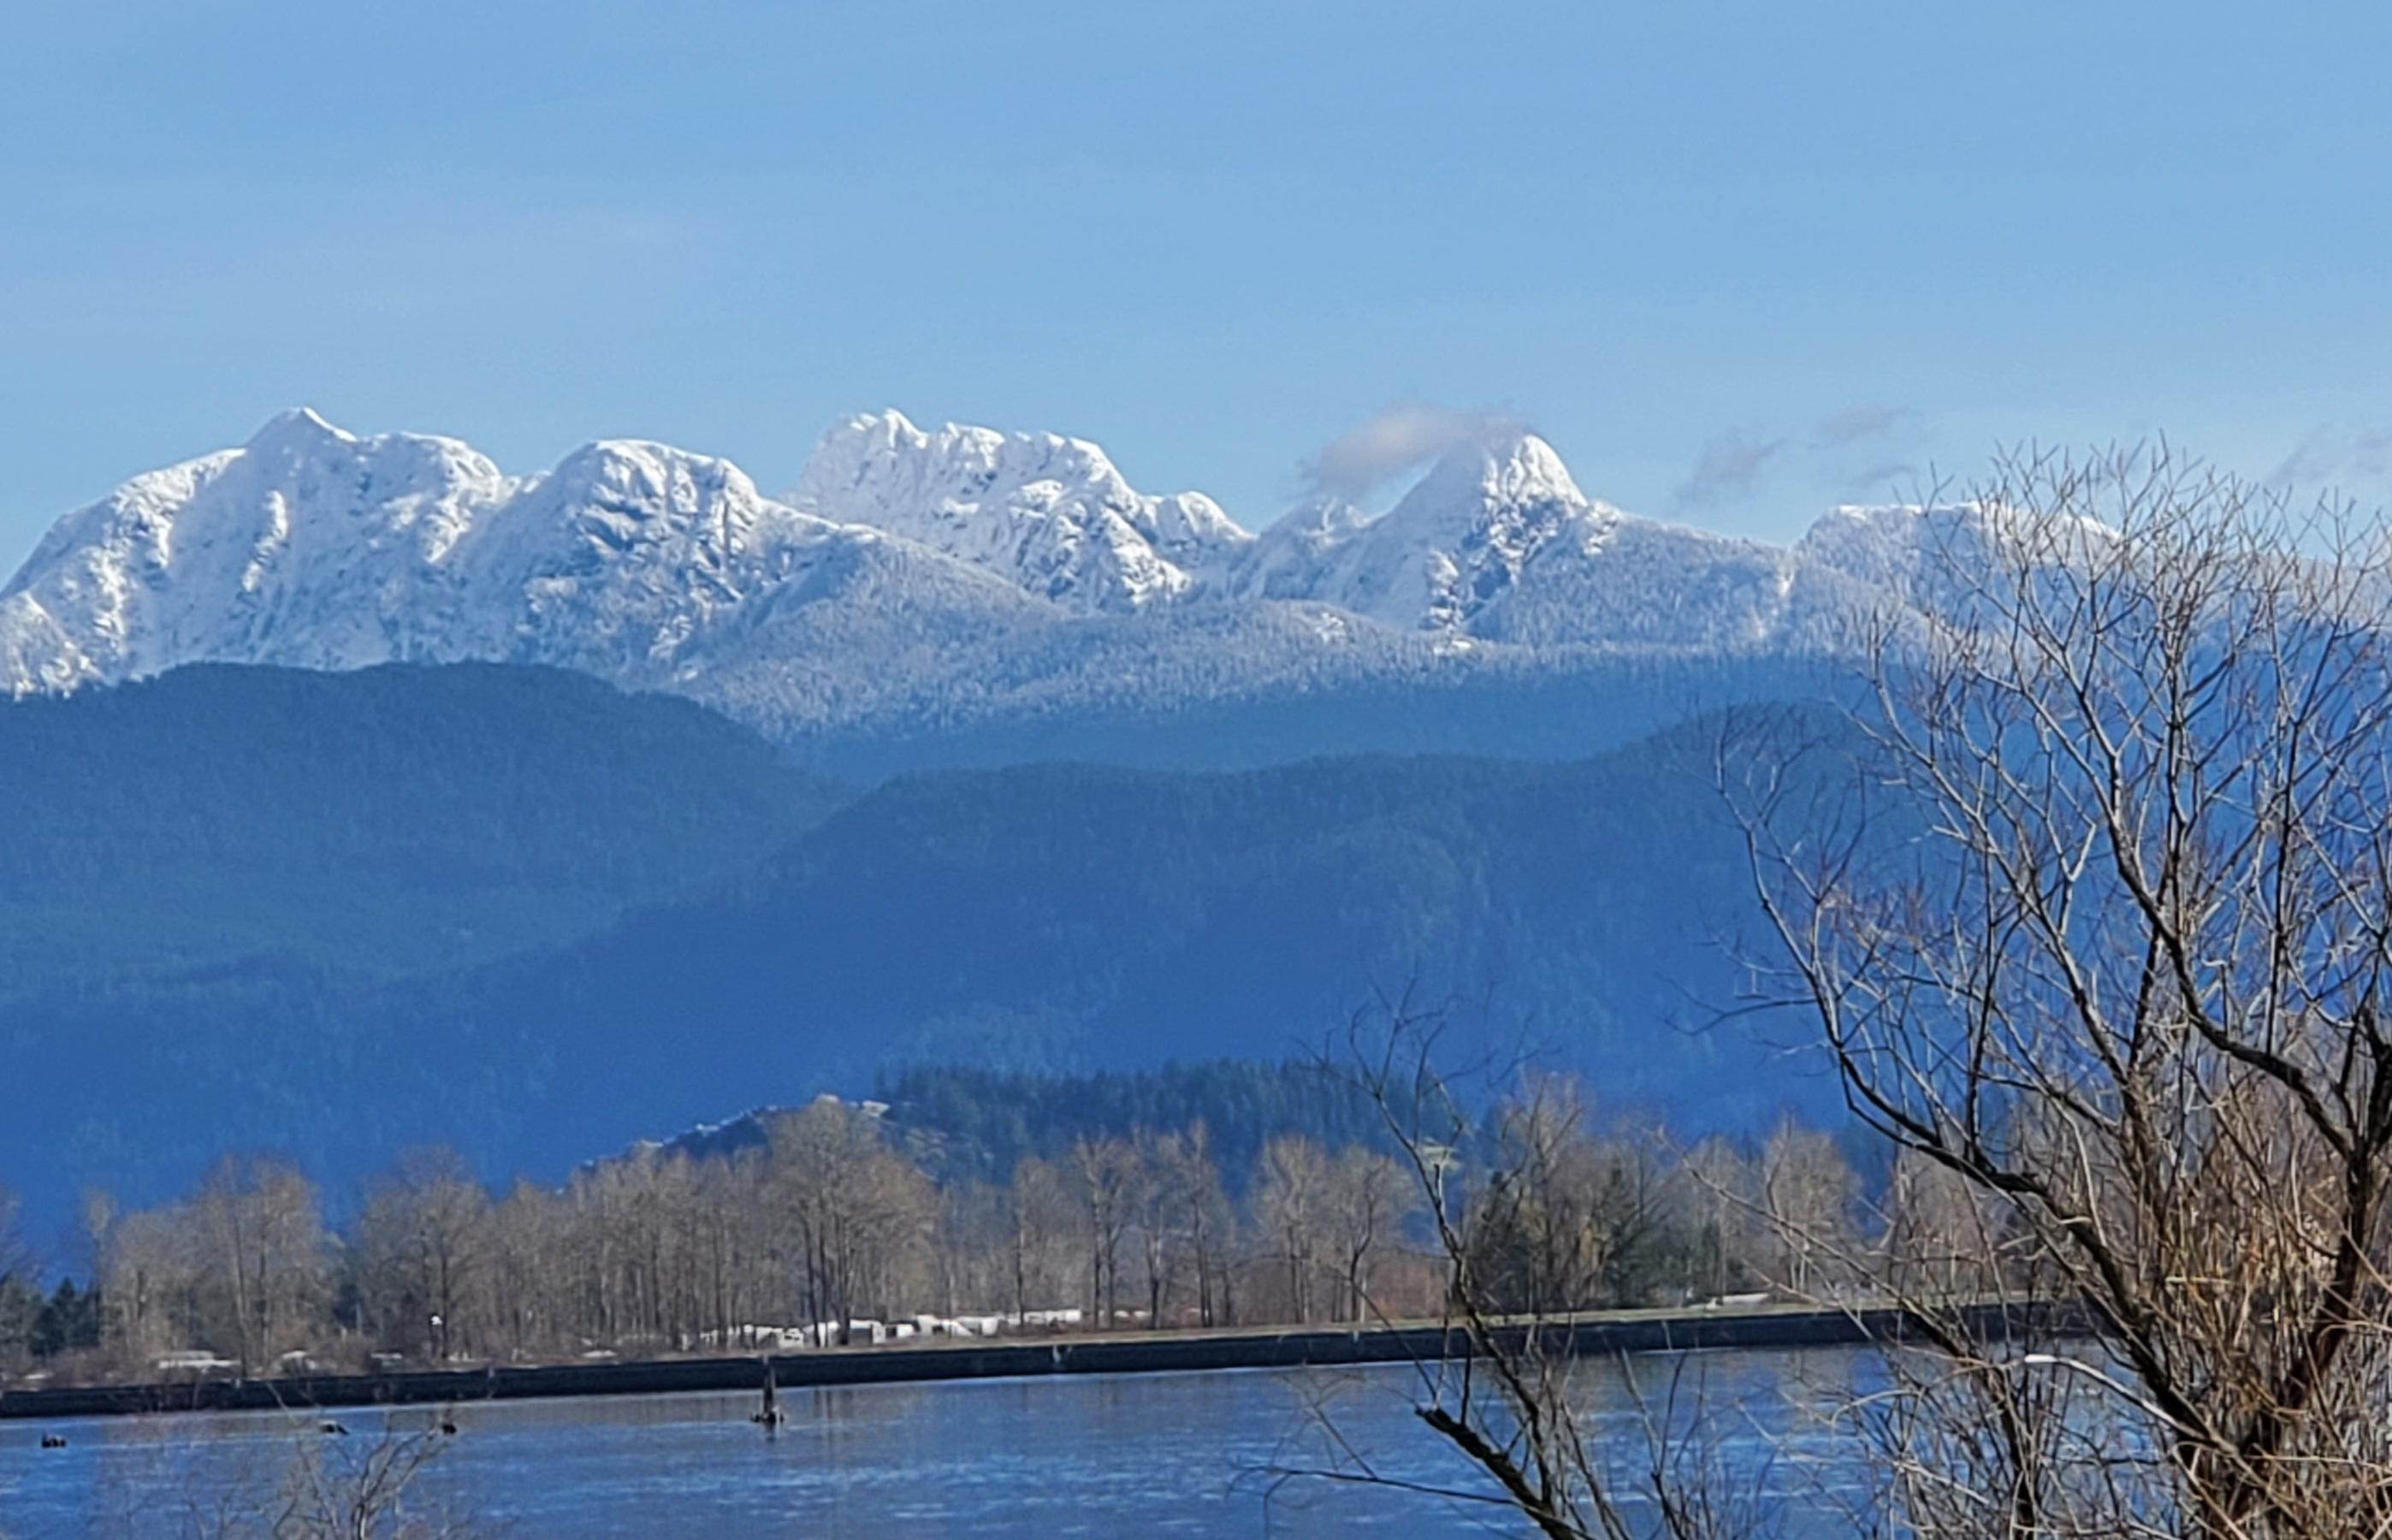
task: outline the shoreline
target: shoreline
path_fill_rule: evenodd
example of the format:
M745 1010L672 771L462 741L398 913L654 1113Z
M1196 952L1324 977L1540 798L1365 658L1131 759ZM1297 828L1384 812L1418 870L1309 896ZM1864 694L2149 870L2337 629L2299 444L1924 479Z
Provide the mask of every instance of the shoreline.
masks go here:
M0 1392L0 1420L136 1416L199 1412L465 1403L488 1401L761 1390L768 1365L779 1389L1051 1376L1346 1365L1427 1361L1462 1354L1469 1345L1462 1330L1432 1322L1355 1327L1246 1328L1082 1335L1040 1340L951 1339L937 1345L849 1347L781 1353L304 1377L46 1388ZM1607 1312L1497 1328L1517 1341L1533 1328L1546 1333L1549 1347L1586 1355L1728 1349L1758 1350L1856 1346L1909 1337L1907 1312L1893 1307L1783 1308L1739 1311L1658 1311ZM2030 1312L2048 1314L2048 1306L1986 1304L1964 1308L1979 1329L2000 1335Z

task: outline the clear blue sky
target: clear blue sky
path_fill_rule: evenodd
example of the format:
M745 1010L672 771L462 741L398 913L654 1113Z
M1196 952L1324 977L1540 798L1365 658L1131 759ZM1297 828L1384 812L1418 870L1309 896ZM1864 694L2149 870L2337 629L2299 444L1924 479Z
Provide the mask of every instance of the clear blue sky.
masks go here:
M2254 475L2294 463L2381 497L2392 437L2392 24L2382 7L1358 4L381 4L33 0L11 9L0 123L0 425L12 477L0 505L0 568L10 568L50 517L138 469L240 439L274 409L306 401L352 427L449 431L528 471L591 437L640 434L732 455L777 489L834 415L867 407L1096 437L1147 489L1204 488L1251 525L1276 514L1320 443L1393 400L1510 407L1552 437L1590 490L1646 512L1782 537L1829 501L1880 493L1890 466L1973 466L1997 437L2100 438L2155 427Z

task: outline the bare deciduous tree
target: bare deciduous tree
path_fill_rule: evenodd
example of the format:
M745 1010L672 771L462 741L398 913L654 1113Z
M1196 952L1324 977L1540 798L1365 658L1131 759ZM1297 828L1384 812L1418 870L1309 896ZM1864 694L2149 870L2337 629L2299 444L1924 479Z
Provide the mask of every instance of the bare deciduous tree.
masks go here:
M232 1156L220 1161L204 1181L187 1215L198 1239L202 1278L209 1288L211 1310L244 1374L268 1366L280 1352L300 1348L299 1336L312 1329L325 1287L329 1242L315 1187L294 1166L270 1156Z
M1827 1281L1818 1274L1822 1259L1852 1255L1858 1180L1830 1137L1818 1130L1805 1128L1788 1116L1780 1119L1764 1143L1758 1167L1759 1203L1771 1242L1767 1276L1789 1292L1804 1298L1816 1297Z
M1386 1477L1349 1448L1344 1468L1299 1473L1398 1485L1513 1512L1548 1540L1720 1540L1758 1532L1759 1520L1704 1442L1699 1421L1689 1438L1669 1396L1658 1408L1646 1400L1627 1360L1613 1361L1618 1387L1644 1416L1638 1448L1614 1447L1590 1434L1584 1396L1592 1381L1572 1347L1568 1299L1600 1274L1604 1235L1618 1213L1592 1196L1624 1179L1585 1136L1582 1102L1569 1083L1538 1077L1497 1116L1502 1137L1480 1142L1466 1099L1436 1066L1440 1020L1397 1007L1375 1032L1358 1017L1347 1040L1347 1067L1380 1114L1449 1269L1443 1351L1418 1362L1414 1415L1467 1463L1478 1482L1438 1487ZM1491 1152L1490 1168L1470 1172L1465 1150ZM1525 1288L1532 1298L1525 1305L1508 1291Z
M1235 1237L1235 1218L1222 1186L1219 1169L1213 1156L1208 1129L1200 1119L1181 1135L1170 1136L1160 1151L1159 1185L1167 1201L1164 1222L1174 1224L1184 1238L1187 1259L1193 1268L1198 1325L1209 1327L1233 1316L1228 1291L1228 1251Z
M1286 1288L1288 1318L1303 1323L1316 1319L1317 1285L1323 1271L1323 1229L1330 1202L1332 1178L1330 1157L1315 1141L1299 1134L1286 1134L1268 1142L1261 1155L1255 1182L1255 1203L1259 1222L1271 1240Z
M900 1266L927 1244L936 1207L930 1186L918 1169L888 1145L876 1117L855 1107L824 1099L776 1120L770 1130L774 1202L808 1321L843 1341L865 1310L885 1311L892 1302Z
M1402 1227L1419 1207L1419 1195L1409 1176L1392 1156L1377 1150L1352 1145L1339 1155L1330 1168L1324 1226L1338 1271L1338 1317L1359 1324L1376 1314L1373 1287L1376 1264L1402 1243Z
M2009 1273L2090 1312L2094 1338L2023 1349L1979 1339L1962 1313L1922 1310L1945 1367L1912 1380L1896 1414L1912 1463L1895 1495L1917 1528L1950 1533L2157 1533L2235 1536L2383 1534L2392 1522L2392 1344L2387 1341L2387 1181L2392 1181L2392 734L2386 554L2381 523L2288 520L2275 502L2159 449L2092 457L2013 456L1965 508L1937 515L1918 577L1935 620L1889 622L1873 634L1871 696L1842 737L1785 754L1723 754L1720 768L1748 829L1760 895L1788 959L1788 994L1813 1011L1857 1116L1899 1149L1912 1196L1938 1171L1968 1188L1957 1226L2000 1235Z
M1082 1212L1087 1252L1088 1319L1101 1329L1113 1325L1117 1308L1121 1246L1135 1220L1138 1192L1144 1181L1144 1168L1136 1147L1126 1139L1111 1137L1075 1141L1069 1164Z
M386 1345L446 1360L458 1350L474 1351L484 1313L478 1309L492 1242L489 1198L461 1155L451 1149L411 1150L401 1156L395 1169L375 1185L352 1235L351 1253L361 1296Z

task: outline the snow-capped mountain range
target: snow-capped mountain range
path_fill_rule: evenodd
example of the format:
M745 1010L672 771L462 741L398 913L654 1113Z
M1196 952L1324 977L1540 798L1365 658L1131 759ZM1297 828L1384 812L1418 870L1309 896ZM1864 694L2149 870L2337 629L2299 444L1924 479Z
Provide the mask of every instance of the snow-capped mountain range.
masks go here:
M787 495L769 498L730 462L647 441L596 441L542 475L514 476L457 439L405 434L353 435L302 409L274 418L245 444L138 476L60 519L0 593L0 694L64 693L208 660L345 669L395 660L544 662L693 696L781 734L869 722L930 724L1083 701L1206 698L1621 649L1687 656L1813 653L1834 648L1843 620L1897 599L1930 519L1904 509L1837 510L1791 548L1726 538L1630 515L1583 494L1550 444L1523 433L1448 454L1382 516L1322 499L1251 533L1202 493L1142 494L1094 443L955 425L924 432L895 411L852 417L826 432Z

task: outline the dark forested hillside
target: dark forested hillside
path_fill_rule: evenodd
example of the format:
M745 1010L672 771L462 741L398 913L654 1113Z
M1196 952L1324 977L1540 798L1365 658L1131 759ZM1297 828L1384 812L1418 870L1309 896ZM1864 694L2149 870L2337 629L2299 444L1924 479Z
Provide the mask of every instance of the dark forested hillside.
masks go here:
M1133 1071L1051 1074L963 1064L905 1064L881 1071L871 1089L903 1147L937 1180L1004 1182L1023 1158L1062 1159L1079 1141L1204 1129L1210 1153L1231 1193L1242 1192L1266 1142L1282 1134L1302 1134L1332 1148L1392 1143L1382 1115L1342 1066L1309 1058L1276 1063L1214 1059ZM771 1119L792 1109L767 1106L664 1141L666 1148L704 1159L764 1146Z
M1660 739L1578 765L1445 759L1332 760L1230 775L1181 775L1062 765L905 778L868 795L787 847L765 874L709 900L648 913L598 942L486 971L436 1011L495 1041L545 1009L565 1011L592 1099L607 1099L607 1066L639 1064L639 1090L670 1105L678 1123L754 1099L725 1094L724 1051L765 1085L852 1087L890 1059L1051 1070L1135 1066L1204 1053L1275 1059L1314 1045L1379 993L1453 1003L1458 1045L1528 1046L1599 1072L1618 1096L1735 1121L1762 1116L1790 1092L1743 1034L1703 1031L1745 985L1722 943L1750 922L1742 857L1691 740Z
M589 933L627 907L703 889L816 822L843 793L796 770L753 735L679 698L629 696L589 677L557 671L471 665L332 673L207 665L74 698L0 705L0 999L54 994L105 995L175 979L240 978L250 987L281 972L369 975L446 969Z
M454 688L497 693L439 753L404 754L359 723L339 770L304 732L177 788L159 728L131 785L165 784L198 834L150 810L141 839L100 818L101 796L8 859L81 874L78 898L12 878L20 913L48 914L51 978L83 968L101 983L20 992L0 1012L10 1067L44 1092L0 1132L0 1183L158 1191L229 1144L286 1148L337 1184L411 1142L450 1141L499 1173L561 1171L582 1157L757 1105L870 1087L879 1070L914 1064L1076 1074L1219 1056L1277 1061L1314 1047L1381 991L1453 1003L1455 1051L1530 1048L1590 1074L1605 1100L1668 1109L1687 1126L1747 1126L1826 1090L1740 1022L1710 1030L1748 983L1722 944L1750 923L1742 853L1711 792L1700 731L1661 737L1580 763L1360 757L1211 775L1053 764L910 777L871 790L806 829L822 798L712 720L664 703L551 696L536 682L464 672ZM552 905L561 940L519 919L508 956L462 946L438 968L425 934L341 948L343 931L481 902L508 888ZM208 960L176 973L126 963L108 932L173 910ZM602 752L584 730L600 707L670 712ZM610 870L683 889L609 920ZM376 780L397 803L342 799L325 783L397 762L420 767ZM779 821L787 837L765 860L742 864ZM211 851L247 868L212 888ZM112 885L122 851L150 875Z

